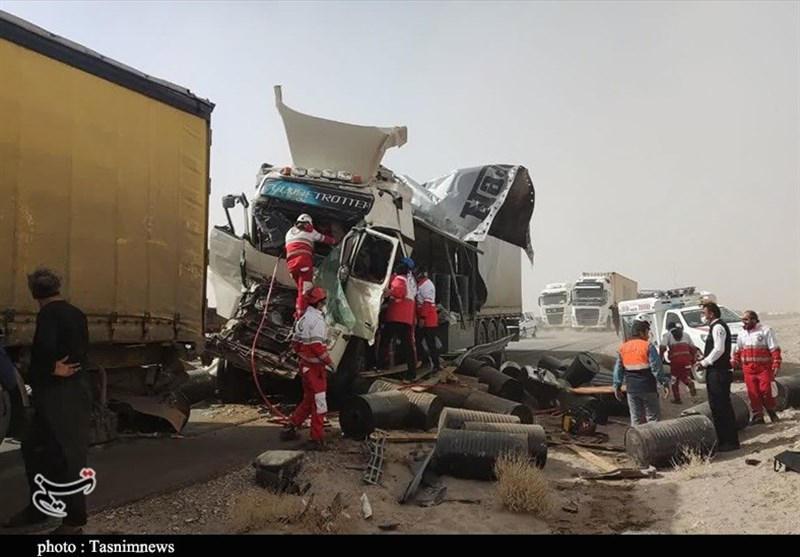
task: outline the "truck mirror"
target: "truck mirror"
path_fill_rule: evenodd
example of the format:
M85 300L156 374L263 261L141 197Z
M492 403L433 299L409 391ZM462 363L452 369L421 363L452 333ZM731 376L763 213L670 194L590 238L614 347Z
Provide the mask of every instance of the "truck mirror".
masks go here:
M223 208L228 209L230 209L234 207L236 203L236 197L232 195L225 195L222 199Z

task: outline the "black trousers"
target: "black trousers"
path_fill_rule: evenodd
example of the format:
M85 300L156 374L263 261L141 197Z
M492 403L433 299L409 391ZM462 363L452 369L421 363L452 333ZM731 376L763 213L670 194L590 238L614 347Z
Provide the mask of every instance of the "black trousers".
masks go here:
M439 351L437 345L437 334L438 328L434 327L418 327L416 330L416 334L417 350L418 354L426 354L431 363L434 368L440 368Z
M708 368L706 375L706 383L709 405L718 439L719 445L738 445L739 442L734 410L731 402L730 393L733 373L729 370L723 370Z
M81 480L80 471L87 466L88 443L91 414L91 392L79 380L49 388L38 396L34 389L34 411L21 445L27 479L31 497L40 487L35 481L36 474L41 474L47 481L55 483L66 483ZM84 526L87 521L86 496L82 492L57 498L66 505L63 523L73 526ZM28 511L35 513L40 512L31 504Z
M389 365L388 358L388 349L390 345L395 339L399 339L399 353L395 354L396 360L402 357L407 362L407 372L409 376L416 373L416 358L414 340L413 336L414 328L410 325L405 323L391 322L386 322L383 327L380 339L379 355L382 366L386 367Z

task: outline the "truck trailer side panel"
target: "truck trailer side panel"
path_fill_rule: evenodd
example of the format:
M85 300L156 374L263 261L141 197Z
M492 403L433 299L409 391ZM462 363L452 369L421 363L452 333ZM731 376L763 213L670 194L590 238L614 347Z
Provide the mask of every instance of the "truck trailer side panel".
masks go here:
M522 297L521 278L522 252L520 248L502 240L488 236L478 247L483 253L479 255L478 269L485 282L487 290L487 299L480 311L481 314L505 313L522 314Z
M91 342L202 342L204 316L210 126L208 120L3 38L0 42L0 177L0 252L6 260L0 266L0 311L4 311L8 346L31 343L37 308L27 289L26 275L39 266L51 267L64 277L63 295L89 315Z

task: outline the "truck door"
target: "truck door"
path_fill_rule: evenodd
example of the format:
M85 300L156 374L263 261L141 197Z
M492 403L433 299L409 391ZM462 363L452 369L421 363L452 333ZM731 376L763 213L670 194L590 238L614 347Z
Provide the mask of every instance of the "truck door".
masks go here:
M351 310L356 320L352 333L371 342L374 338L379 325L379 318L384 291L388 286L391 275L392 267L399 245L399 239L371 229L352 230L343 240L342 255L342 272L340 277L345 283L344 292Z

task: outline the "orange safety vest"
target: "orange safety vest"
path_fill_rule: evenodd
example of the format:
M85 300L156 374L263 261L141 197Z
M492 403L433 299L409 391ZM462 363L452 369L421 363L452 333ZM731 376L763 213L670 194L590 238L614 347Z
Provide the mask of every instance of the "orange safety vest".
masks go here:
M650 371L649 354L649 342L642 339L633 339L624 343L619 350L622 365L625 371L629 372L646 371Z

